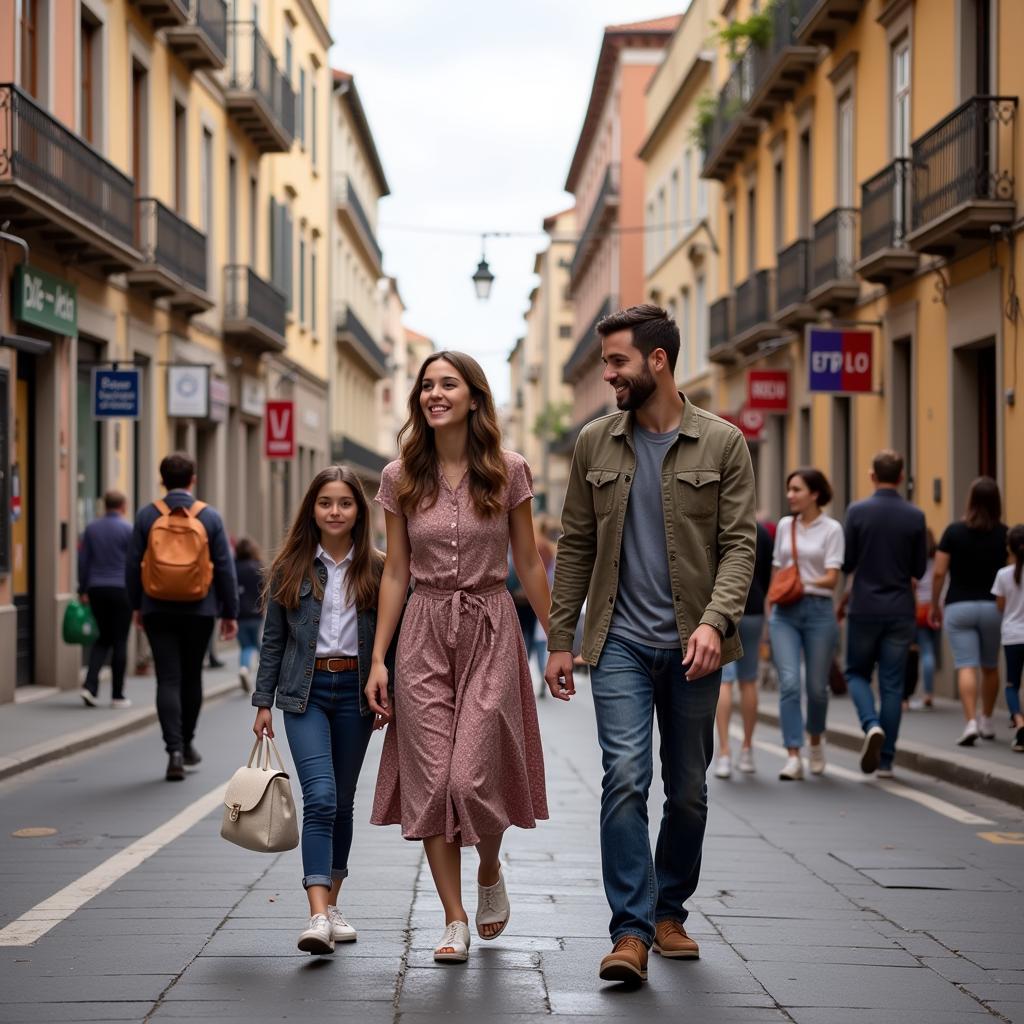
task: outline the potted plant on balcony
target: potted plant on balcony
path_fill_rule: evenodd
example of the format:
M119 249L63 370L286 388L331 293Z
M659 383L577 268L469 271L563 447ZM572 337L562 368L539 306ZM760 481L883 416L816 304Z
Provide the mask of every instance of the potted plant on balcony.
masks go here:
M753 13L746 19L733 21L718 29L717 35L719 42L727 48L730 60L737 61L752 46L764 48L771 42L773 31L775 10L783 0L769 0L762 10Z

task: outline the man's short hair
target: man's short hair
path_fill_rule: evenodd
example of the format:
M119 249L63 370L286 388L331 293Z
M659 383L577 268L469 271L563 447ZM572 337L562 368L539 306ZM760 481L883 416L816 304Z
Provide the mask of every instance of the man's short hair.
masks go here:
M188 488L196 474L196 466L194 460L187 454L183 452L174 452L164 457L160 464L159 470L161 479L165 488L169 490L174 489Z
M115 489L107 490L103 496L105 511L117 511L127 506L127 498L125 494Z
M899 483L904 467L903 457L896 451L892 449L884 449L876 454L872 461L872 469L877 482L887 484L895 484Z
M624 330L630 330L633 343L647 359L656 348L665 350L670 370L674 373L680 347L680 333L675 321L670 318L665 310L653 304L640 304L613 313L600 320L595 328L602 338Z

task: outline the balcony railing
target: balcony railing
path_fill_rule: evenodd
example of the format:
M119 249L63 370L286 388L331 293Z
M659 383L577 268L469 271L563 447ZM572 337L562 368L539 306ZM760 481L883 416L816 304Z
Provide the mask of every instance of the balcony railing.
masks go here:
M735 301L735 334L738 336L754 328L771 320L771 271L766 269L755 273L737 287Z
M594 243L597 239L606 213L611 202L618 199L620 187L620 164L611 162L606 169L602 184L595 199L584 230L577 245L570 269L570 279L575 280L587 262Z
M605 300L585 330L579 337L572 353L563 370L563 380L567 383L572 383L575 379L576 372L586 361L594 346L596 338L596 327L599 321L610 314L616 306L613 297L609 296Z
M823 287L834 281L849 281L855 277L854 266L856 248L855 243L858 210L851 208L836 208L815 223L813 230L811 283L812 290Z
M797 27L797 37L803 44L820 44L833 47L839 36L853 25L859 14L864 0L798 0L799 23Z
M710 305L708 314L709 318L709 354L729 343L733 335L732 320L732 303L729 296L725 296Z
M186 284L205 293L207 286L207 237L193 227L155 198L141 198L137 200L138 230L138 246L144 263L157 265L166 269Z
M258 275L248 265L229 265L224 267L224 309L225 331L231 326L230 333L250 333L261 336L271 343L263 347L284 347L287 301L285 295ZM251 332L238 325L250 324L256 329Z
M296 110L294 90L280 70L267 43L253 22L235 21L230 23L229 40L230 73L228 87L229 94L248 94L255 98L261 109L255 116L242 114L243 126L259 141L263 141L266 151L288 149L294 139ZM229 107L237 111L243 109L238 100L229 95Z
M387 365L387 356L379 346L365 326L349 305L345 304L338 311L336 321L339 334L351 336L362 350L364 358L371 360L382 377L386 371Z
M154 30L182 24L186 18L187 0L134 0L134 4L142 15L147 19Z
M752 60L753 92L752 112L759 117L770 117L775 109L794 94L802 79L814 67L817 57L817 48L798 45L796 29L800 19L798 0L779 0L768 12L772 20L771 40L763 47L751 47Z
M96 249L111 258L110 269L123 269L136 260L134 220L134 192L132 180L42 108L15 84L0 84L0 192L16 192L15 201L49 217L59 212L66 213L63 226L87 249Z
M753 94L754 82L754 47L749 47L737 62L718 96L714 117L704 130L704 143L705 161L703 174L711 177L713 171L724 173L725 168L717 169L720 158L736 140L737 130L750 120L746 113L746 108Z
M228 14L226 0L189 0L188 5L189 10L187 23L167 29L167 43L190 68L204 67L223 68L226 62L228 50Z
M877 174L863 183L861 187L861 224L860 257L864 259L881 250L900 247L904 244L905 236L909 223L910 187L910 159L898 158Z
M346 179L346 197L348 204L353 211L358 222L366 236L367 240L376 256L377 264L381 264L383 256L382 250L376 238L374 230L350 178Z
M799 239L778 253L776 277L776 309L780 311L805 302L809 287L809 263L808 256L809 244L807 239Z
M911 229L915 232L931 223L946 217L966 204L985 202L1012 202L1014 197L1014 167L1017 97L993 96L976 96L960 106L912 144L913 200L911 211Z

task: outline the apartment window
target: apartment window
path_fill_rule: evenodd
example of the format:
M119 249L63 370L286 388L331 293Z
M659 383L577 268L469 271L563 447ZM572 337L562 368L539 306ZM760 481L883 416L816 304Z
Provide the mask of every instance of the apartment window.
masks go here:
M311 243L310 250L310 317L311 329L314 335L318 327L318 264L315 238Z
M747 250L748 276L754 275L757 265L757 215L756 188L750 187L747 194Z
M310 126L311 144L311 158L314 169L316 168L318 157L318 92L315 80L311 85L310 108L310 114L311 122Z
M279 204L271 197L270 202L270 259L272 283L286 296L288 312L293 309L293 224L290 212L285 204Z
M854 204L854 187L853 146L854 118L853 97L851 92L847 91L839 99L837 110L837 185L838 206L851 208Z
M84 139L94 146L98 144L99 105L101 98L99 93L100 51L100 25L86 9L82 7L82 15L80 25L80 46L79 61L81 81L80 96L80 133Z
M811 222L812 163L810 130L806 130L800 135L798 151L798 181L797 186L798 208L798 238L810 238Z
M775 163L773 171L773 201L774 205L773 216L773 246L776 253L780 252L784 246L785 236L785 186L784 163L780 160Z
M255 270L257 264L258 242L258 182L256 176L251 176L249 184L249 266Z
M670 196L670 219L669 232L671 244L674 245L678 237L679 205L679 174L678 170L674 170L671 175Z
M237 159L232 155L228 162L228 194L230 198L227 204L228 210L228 263L232 265L237 264L237 246L238 224L237 203L234 198L238 195L237 189L238 181Z
M204 127L202 135L202 160L201 173L203 229L207 237L207 281L213 281L213 257L216 249L213 238L214 212L214 140L211 131Z
M893 153L894 157L908 157L910 153L910 111L911 93L910 64L910 39L905 37L892 48L892 101Z
M704 276L698 276L695 282L695 294L694 301L697 312L696 323L696 362L695 372L700 372L706 364L708 344L708 316L706 298L706 285Z
M181 215L185 216L187 203L186 184L188 175L187 152L187 119L186 108L181 104L175 101L173 117L173 137L174 151L173 162L174 184L174 209Z
M41 62L41 52L45 39L40 20L42 0L21 0L21 87L33 97L39 98L42 75Z
M694 347L695 339L692 333L691 321L692 317L691 296L689 289L683 288L681 295L681 319L679 326L683 348L685 354L684 363L687 369L687 375L691 374L694 355Z
M702 178L698 182L697 198L698 204L698 217L702 219L706 218L708 213L708 182Z
M734 289L736 281L736 260L735 256L736 248L736 233L735 212L731 209L728 214L727 223L727 282L729 292Z
M666 240L667 236L667 204L665 188L663 187L659 190L658 199L658 227L657 231L658 247L658 255L659 259L664 256L667 246Z
M284 45L285 65L285 75L290 85L292 83L293 65L293 45L290 33L286 33Z
M145 195L148 147L148 78L146 68L134 61L132 67L132 103L131 107L132 125L132 174L137 195Z
M306 282L306 243L304 238L300 237L299 244L299 266L298 283L299 305L299 321L304 325L306 317L306 301L305 303L306 292L305 288Z
M299 68L299 89L297 99L298 106L297 117L297 134L300 144L304 146L306 141L305 132L306 88L306 75L305 68Z
M692 203L693 171L692 149L688 149L684 152L683 167L683 208L682 212L684 224L689 225L693 214Z

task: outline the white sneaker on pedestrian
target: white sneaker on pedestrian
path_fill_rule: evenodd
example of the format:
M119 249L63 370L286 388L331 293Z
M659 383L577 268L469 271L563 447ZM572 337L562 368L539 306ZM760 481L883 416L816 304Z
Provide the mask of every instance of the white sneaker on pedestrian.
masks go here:
M246 693L250 693L252 689L250 674L250 669L246 666L241 666L239 670L239 680L242 691Z
M357 931L345 919L337 906L327 906L327 916L332 928L332 936L335 943L355 942L357 938Z
M920 698L914 697L909 700L908 705L908 710L912 711L921 710L925 707L924 701Z
M99 703L96 695L92 694L86 687L82 687L79 692L82 699L86 706L93 707L98 707Z
M752 774L756 772L751 748L742 748L740 755L738 765L740 771L747 774Z
M976 720L972 719L966 722L963 732L956 743L961 746L973 746L976 741L979 737L979 732Z
M299 950L305 952L316 955L320 955L333 953L335 948L331 923L326 914L318 914L311 917L309 927L300 934L297 945Z
M126 709L132 707L132 701L128 698L122 697L120 698L113 698L111 701L111 707L117 709Z
M812 744L809 749L809 761L811 773L815 775L821 775L825 772L826 764L824 745L824 739L816 745Z
M804 776L802 759L798 756L789 756L779 775L780 780L792 781L803 780Z
M726 779L730 778L732 773L731 760L730 755L726 754L717 758L714 773L714 777L722 779Z
M469 957L470 935L468 924L459 920L448 924L440 941L434 950L434 961L442 963L452 962L457 963L465 963Z
M977 720L978 732L982 739L991 740L995 739L995 728L990 716L979 714Z
M875 774L877 779L890 780L895 779L893 767L879 767Z
M872 774L878 769L881 753L881 749L885 740L885 733L878 725L874 725L866 732L862 747L860 761L861 771L866 774Z

